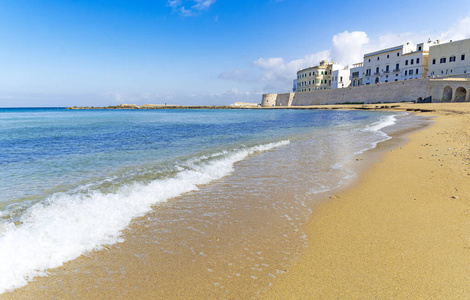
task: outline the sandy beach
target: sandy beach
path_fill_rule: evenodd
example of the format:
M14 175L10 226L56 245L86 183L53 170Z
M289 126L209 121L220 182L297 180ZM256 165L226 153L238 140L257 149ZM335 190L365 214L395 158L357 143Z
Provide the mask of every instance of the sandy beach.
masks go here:
M423 114L437 116L433 125L409 136L409 141L404 146L386 153L382 160L371 167L355 186L339 194L333 196L316 209L305 228L309 243L308 249L296 263L279 278L263 297L267 299L462 299L470 297L470 206L470 104L454 103L450 104L400 104L399 109L415 109L434 110Z
M131 240L79 258L51 271L48 277L38 278L23 288L0 295L0 299L64 298L124 298L155 299L174 298L215 299L219 298L310 299L457 299L468 298L470 294L470 196L470 103L432 104L397 103L392 105L324 106L320 108L407 110L433 118L434 124L405 136L407 140L404 144L400 137L378 145L377 153L386 152L377 159L369 153L364 153L360 160L373 161L359 177L354 185L338 193L327 195L321 203L316 205L307 221L298 229L306 234L306 245L295 259L281 273L274 273L273 266L254 260L277 261L281 255L273 250L278 241L273 232L267 231L249 244L233 244L218 233L222 232L228 236L239 235L230 224L207 234L212 237L205 243L205 254L222 253L220 249L227 249L226 257L231 257L233 253L242 253L249 247L252 252L234 259L234 264L241 269L223 279L214 277L215 271L226 267L212 264L205 256L192 262L193 255L183 244L171 243L170 233L160 232L156 226L149 231L148 222L181 210L185 203L174 202L165 212L156 212L138 220L131 229L137 232ZM151 234L169 236L168 245L178 245L170 251L181 252L187 260L171 261L154 250L155 245L144 243ZM234 281L237 272L257 272L256 268L273 268L274 276L264 279ZM227 297L214 291L214 279L238 292ZM167 269L172 277L167 286L158 286L159 269ZM191 203L191 197L211 196L225 185L224 180L205 192L188 197L187 203ZM188 286L182 278L198 279L199 286ZM231 180L243 184L247 175L242 173ZM260 206L250 214L266 213L266 206ZM302 218L302 211L292 207L292 211ZM281 188L277 193L281 199L286 196ZM184 261L191 262L200 269L193 268ZM135 248L147 256L136 255ZM203 222L215 221L212 216ZM248 213L238 210L234 215ZM290 225L279 223L279 228ZM253 222L255 227L264 225ZM173 254L164 252L169 257ZM227 259L221 256L220 261Z

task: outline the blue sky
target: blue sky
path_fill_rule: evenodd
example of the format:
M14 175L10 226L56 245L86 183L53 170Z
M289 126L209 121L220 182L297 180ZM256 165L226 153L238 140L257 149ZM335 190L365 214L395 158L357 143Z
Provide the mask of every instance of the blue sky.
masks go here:
M228 104L238 101L260 102L262 92L289 92L297 69L315 64L325 58L344 64L360 62L364 53L409 42L418 43L430 38L443 40L470 38L470 0L424 1L357 1L261 0L257 1L199 0L136 0L130 1L74 0L0 0L0 107L93 105L98 106L125 103L145 104L150 103L195 104Z

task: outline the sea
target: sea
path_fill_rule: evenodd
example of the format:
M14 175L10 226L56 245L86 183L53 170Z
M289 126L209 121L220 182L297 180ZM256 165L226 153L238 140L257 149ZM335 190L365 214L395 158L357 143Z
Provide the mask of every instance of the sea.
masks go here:
M200 257L206 260L204 272L218 272L228 278L245 278L249 280L275 277L285 265L306 243L301 227L311 215L315 202L325 198L354 181L358 174L356 165L365 159L366 152L390 138L393 127L412 126L417 117L403 112L325 110L243 109L220 110L214 109L187 110L183 109L153 110L67 110L63 108L2 108L0 112L0 293L9 292L26 285L35 278L47 276L50 270L82 256L133 240L140 228L152 228L152 234L139 234L140 243L159 245L160 256ZM221 257L225 250L231 252L229 265L232 269L243 262L242 271L208 267L215 264L214 257ZM261 254L267 242L272 249L279 246L280 254ZM187 252L183 255L173 248L165 248L165 244L183 245ZM219 282L213 282L213 289L221 290ZM232 255L239 247L245 254ZM209 249L218 240L220 244Z

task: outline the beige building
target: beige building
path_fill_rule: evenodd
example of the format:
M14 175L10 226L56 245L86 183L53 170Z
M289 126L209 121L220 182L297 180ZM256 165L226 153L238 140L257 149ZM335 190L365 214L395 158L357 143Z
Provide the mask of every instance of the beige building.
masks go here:
M429 57L427 75L429 77L436 77L470 73L470 39L464 39L466 40L454 41L450 41L449 43L441 44L436 44L430 47L429 52Z
M297 85L296 92L307 92L316 90L329 89L331 88L331 75L333 67L333 64L330 64L328 60L322 60L318 66L311 67L304 69L299 70L297 73Z

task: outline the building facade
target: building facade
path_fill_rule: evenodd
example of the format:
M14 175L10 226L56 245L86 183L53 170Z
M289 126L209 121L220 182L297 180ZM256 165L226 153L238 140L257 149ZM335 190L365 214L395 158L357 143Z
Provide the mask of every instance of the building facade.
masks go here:
M354 87L362 85L363 77L363 63L356 63L355 65L354 63L350 69L350 84L353 88Z
M350 78L350 68L351 67L347 66L343 68L335 68L335 65L333 65L331 79L331 87L332 89L349 87L351 83Z
M429 40L428 42L415 45L406 44L370 53L364 55L363 66L364 74L363 83L366 85L378 83L382 83L405 80L422 78L426 77L427 71L427 66L429 53L429 49L432 44Z
M443 44L437 43L429 48L429 57L427 75L429 77L437 77L470 73L470 39L464 39L466 40L452 41Z
M329 89L331 88L331 75L333 64L330 64L328 60L322 60L319 65L299 70L297 73L297 92L307 92L316 90Z

